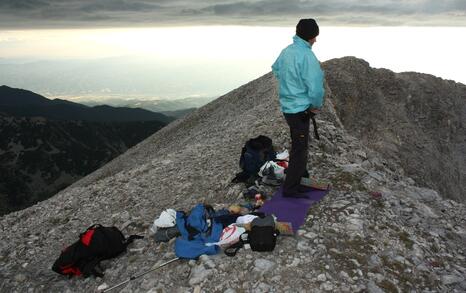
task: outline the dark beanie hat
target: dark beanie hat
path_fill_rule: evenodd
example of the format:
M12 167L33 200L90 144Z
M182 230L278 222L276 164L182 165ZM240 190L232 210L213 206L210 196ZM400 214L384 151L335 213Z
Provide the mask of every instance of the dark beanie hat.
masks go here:
M296 27L296 34L301 38L306 41L307 41L319 35L319 28L315 20L313 19L301 19L298 23Z

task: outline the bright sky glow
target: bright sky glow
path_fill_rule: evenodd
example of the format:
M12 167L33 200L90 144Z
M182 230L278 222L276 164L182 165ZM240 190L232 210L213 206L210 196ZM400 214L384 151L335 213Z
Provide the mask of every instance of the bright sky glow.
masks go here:
M189 63L202 65L203 61L224 66L235 64L235 72L231 72L229 78L237 80L240 85L250 81L252 76L259 76L271 70L270 66L283 48L290 43L294 32L294 27L205 26L194 27L109 29L73 29L10 31L0 31L0 61L4 62L10 59L91 59L121 56L135 56L172 62L173 66L182 66ZM466 33L466 27L321 27L321 33L313 49L319 59L323 61L333 58L347 56L354 56L365 59L374 67L382 67L397 71L414 71L431 74L444 78L466 83L466 59L463 54L466 50ZM248 74L243 74L246 69Z

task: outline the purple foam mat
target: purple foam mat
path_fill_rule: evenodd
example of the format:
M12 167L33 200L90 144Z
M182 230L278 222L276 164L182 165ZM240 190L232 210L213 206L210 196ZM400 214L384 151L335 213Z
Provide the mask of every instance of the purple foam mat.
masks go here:
M305 198L295 198L283 197L283 189L281 186L273 195L272 199L266 201L259 211L268 214L274 214L277 218L278 221L285 222L291 222L293 230L295 233L304 223L310 206L322 199L329 191L325 190L310 189L308 192L304 193Z

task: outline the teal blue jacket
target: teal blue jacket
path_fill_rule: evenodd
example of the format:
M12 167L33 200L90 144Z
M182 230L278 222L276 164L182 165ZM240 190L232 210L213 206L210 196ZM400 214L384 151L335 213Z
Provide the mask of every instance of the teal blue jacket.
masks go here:
M304 111L310 107L319 109L322 107L324 94L325 93L323 81L324 77L320 64L313 52L312 52L310 43L305 41L296 35L293 38L293 44L291 44L283 50L275 62L272 66L272 70L279 83L279 98L282 112L287 113L296 113Z

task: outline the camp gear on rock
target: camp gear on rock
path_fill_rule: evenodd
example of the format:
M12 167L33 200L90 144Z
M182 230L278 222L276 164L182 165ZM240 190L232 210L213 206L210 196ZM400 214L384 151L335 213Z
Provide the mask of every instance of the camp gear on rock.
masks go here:
M224 226L210 216L214 211L211 207L199 204L192 209L188 215L183 212L178 211L176 221L177 226L181 234L182 235L175 240L175 252L178 257L188 259L196 259L203 254L211 255L219 252L219 246L206 246L205 243L211 243L218 242Z
M163 228L159 228L155 234L154 233L153 237L156 242L167 242L171 239L179 236L181 234L176 226L175 227Z
M302 113L297 113L295 114L284 114L286 120L290 128L292 146L291 147L289 166L286 171L286 175L283 187L285 194L290 195L297 194L301 177L304 177L306 170L306 165L308 153L309 137L309 120L301 120Z
M261 194L256 194L255 199L255 207L256 209L261 207L264 203L266 199L266 197Z
M172 209L167 209L160 214L159 218L155 219L152 227L151 228L152 233L156 233L158 228L165 228L172 227L176 225L176 211Z
M259 216L249 214L237 218L236 223L237 224L242 225L250 223L256 218Z
M272 70L279 83L279 97L282 113L297 113L302 112L309 108L314 108L319 109L323 106L324 88L324 75L319 62L313 52L310 43L295 35L293 38L293 43L283 50L272 66Z
M275 228L279 231L280 235L294 235L294 231L292 227L292 223L288 222L284 222L276 221L275 224ZM243 226L246 230L247 231L251 231L251 222L249 223L244 224L240 225Z
M240 167L242 170L242 172L237 174L233 181L234 182L242 182L251 181L250 183L252 184L260 168L266 161L275 159L276 154L273 149L272 140L266 136L260 135L258 137L248 140L242 150L239 162Z
M164 263L154 267L149 270L139 274L132 276L128 279L124 281L102 291L103 293L108 292L119 287L128 283L131 281L136 279L149 273L165 266L180 259L179 257L172 259Z
M221 223L223 227L225 227L236 222L237 217L241 215L239 214L233 214L227 209L224 208L219 210L211 212L210 214L212 219L214 219L217 223Z
M250 224L250 231L243 233L239 239L240 240L224 250L224 252L226 255L231 257L236 255L236 253L246 244L250 244L251 250L260 252L269 251L273 251L276 245L276 239L280 232L276 229L276 225L274 217L270 215L268 215L262 218L260 217L255 218Z
M263 165L262 165L259 171L258 175L262 177L272 175L274 175L276 179L282 179L284 176L284 170L286 169L280 166L275 162L273 161L268 161Z
M245 214L249 212L249 210L237 204L233 205L230 205L228 209L230 213L235 214L242 215L240 214Z
M287 169L289 164L288 161L277 161L277 164L285 169Z
M97 224L88 228L84 233L80 234L78 241L64 249L57 260L53 263L52 270L60 274L70 276L81 276L87 277L91 275L102 277L103 273L99 265L100 261L112 258L117 256L126 250L127 246L135 239L142 239L144 236L132 235L126 238L118 228L114 227L105 227Z
M310 206L322 199L329 191L326 191L311 189L306 193L306 198L289 198L283 196L283 189L281 188L276 192L271 199L265 202L263 206L258 210L264 213L277 216L277 221L286 222L290 222L295 232L303 225Z
M241 235L246 232L246 229L235 224L231 224L223 229L222 233L218 242L214 243L207 243L206 245L208 246L217 245L221 247L222 248L228 247L234 244L239 241Z
M267 193L254 186L252 186L247 189L243 191L243 197L247 200L254 200L256 199L256 195L259 194L265 199L267 199Z
M293 232L292 224L289 222L277 222L276 220L276 229L279 231L280 235L294 235L294 230Z
M285 150L279 153L277 153L276 158L277 160L282 161L288 161L289 159L289 153L287 149L285 149Z
M241 235L238 241L232 245L224 249L225 256L226 255L230 257L234 257L240 249L244 247L246 243L247 245L248 243L248 233L246 232L242 234Z
M283 183L283 179L279 179L274 175L276 174L271 173L268 175L266 175L259 179L260 183L270 186L279 186Z
M251 223L251 230L248 234L248 239L250 246L253 251L261 251L259 252L268 251L273 251L276 245L276 239L279 233L275 226L275 219L270 215L263 218L258 217L254 219Z

